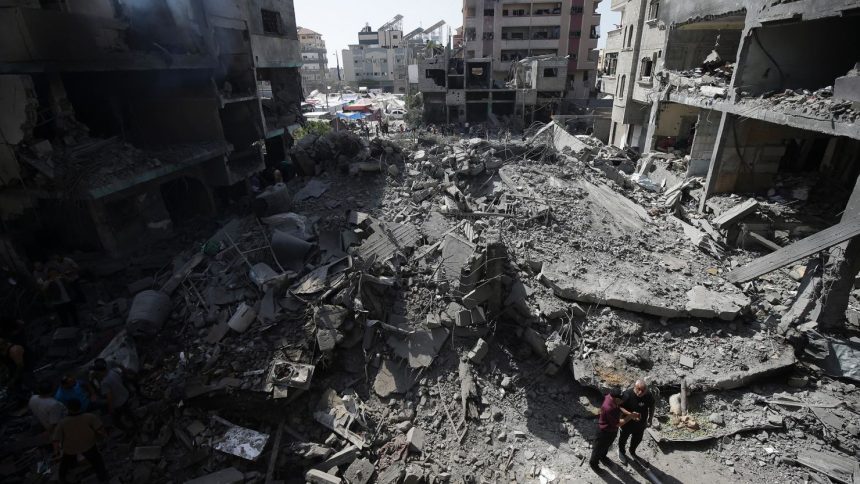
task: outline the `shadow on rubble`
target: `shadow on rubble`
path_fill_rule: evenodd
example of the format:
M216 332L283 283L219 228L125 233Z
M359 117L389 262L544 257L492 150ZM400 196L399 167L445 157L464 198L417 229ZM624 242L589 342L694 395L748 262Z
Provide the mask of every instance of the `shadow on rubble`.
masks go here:
M612 484L620 483L629 484L635 484L643 481L633 476L637 475L649 482L663 484L681 484L681 481L653 466L645 466L638 464L633 464L623 467L618 464L612 464L611 466L605 467L603 472L597 477L604 482Z

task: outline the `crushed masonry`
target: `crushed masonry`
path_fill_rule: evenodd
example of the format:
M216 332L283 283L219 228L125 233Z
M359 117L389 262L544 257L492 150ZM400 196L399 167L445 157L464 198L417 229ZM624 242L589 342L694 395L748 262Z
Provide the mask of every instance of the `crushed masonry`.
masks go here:
M171 256L172 266L111 275L117 294L99 306L93 320L121 320L105 329L55 328L48 336L60 361L72 361L83 342L104 338L102 357L139 375L140 394L134 407L144 422L128 461L117 465L132 475L194 483L259 482L301 476L308 482L386 483L582 479L603 391L627 389L637 378L646 380L657 400L656 420L643 447L658 467L675 460L659 450L702 442L724 469L751 469L772 479L801 480L808 469L835 479L848 479L846 453L860 449L856 366L857 341L820 334L806 319L814 310L817 266L775 272L756 284L734 285L726 279L749 255L727 239L770 205L760 200L730 199L716 217L697 214L692 193L701 183L657 169L631 183L600 167L617 160L633 174L664 165L671 157L634 158L587 137L570 135L558 124L549 124L519 140L504 142L427 135L414 140L374 139L370 144L348 133L298 145L304 176L284 182L288 205L269 204L265 216L238 216ZM813 345L800 354L791 344L800 334ZM378 171L349 170L358 163L377 163ZM681 380L688 411L681 413ZM345 155L328 159L334 146Z

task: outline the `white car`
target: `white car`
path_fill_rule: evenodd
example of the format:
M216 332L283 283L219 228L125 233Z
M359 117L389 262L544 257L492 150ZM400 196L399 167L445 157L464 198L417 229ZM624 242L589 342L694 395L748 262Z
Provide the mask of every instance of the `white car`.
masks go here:
M402 109L391 109L386 115L389 119L400 120L404 119L405 115L406 115L406 111Z

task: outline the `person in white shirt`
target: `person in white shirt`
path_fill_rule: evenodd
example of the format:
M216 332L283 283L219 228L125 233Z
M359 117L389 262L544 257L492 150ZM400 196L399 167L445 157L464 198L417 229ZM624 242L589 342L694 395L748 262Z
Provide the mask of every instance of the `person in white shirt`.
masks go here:
M130 394L123 382L122 376L116 369L109 369L105 360L100 358L94 361L91 374L94 386L97 386L100 395L104 397L107 405L107 412L111 417L114 425L124 430L128 431L134 423L134 418L129 405ZM131 422L131 424L127 424L126 420Z
M60 420L67 416L67 407L54 398L54 389L50 382L40 382L37 388L37 393L30 398L28 406L33 414L48 434L53 433L54 428Z

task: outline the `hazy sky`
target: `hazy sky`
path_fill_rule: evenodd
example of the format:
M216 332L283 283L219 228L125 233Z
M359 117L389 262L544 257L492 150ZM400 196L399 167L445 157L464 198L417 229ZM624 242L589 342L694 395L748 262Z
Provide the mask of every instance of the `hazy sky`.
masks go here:
M406 0L294 0L297 24L323 34L330 56L330 66L335 67L331 53L347 48L348 44L357 43L357 33L368 22L374 30L398 14L404 15L403 24L405 34L418 27L428 27L440 20L446 20L445 30L450 26L452 30L462 24L461 0L436 0L428 1ZM599 11L603 14L601 20L601 34L612 29L612 24L620 22L620 15L609 10L611 0L603 0L599 6ZM598 46L603 47L605 40L602 36Z

